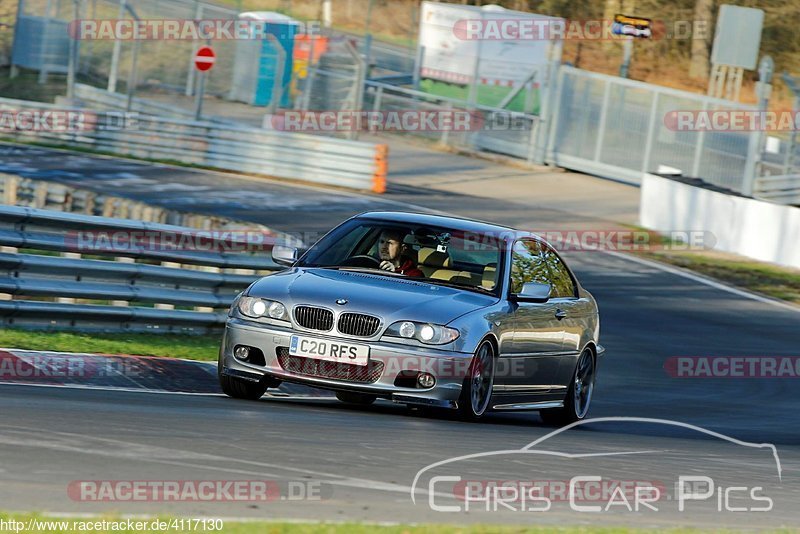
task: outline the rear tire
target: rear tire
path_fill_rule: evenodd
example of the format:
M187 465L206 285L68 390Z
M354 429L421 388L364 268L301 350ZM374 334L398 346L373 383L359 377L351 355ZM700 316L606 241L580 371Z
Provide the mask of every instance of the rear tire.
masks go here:
M584 419L588 413L590 407L596 374L596 363L593 352L587 348L581 355L576 366L565 400L563 408L540 410L540 416L547 425L564 426Z
M375 402L377 396L359 393L343 391L336 391L335 394L338 400L344 403L365 406L370 405Z
M462 419L468 421L478 421L490 409L495 365L495 348L489 340L484 340L477 349L470 365L468 375L465 379L460 397L458 401L458 410Z

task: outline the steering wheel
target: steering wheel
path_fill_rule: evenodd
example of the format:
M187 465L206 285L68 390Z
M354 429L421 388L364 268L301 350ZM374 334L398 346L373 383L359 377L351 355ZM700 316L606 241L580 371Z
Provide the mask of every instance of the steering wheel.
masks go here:
M359 267L376 268L380 268L381 261L373 256L364 254L360 255L356 255L346 259L340 264L343 266Z

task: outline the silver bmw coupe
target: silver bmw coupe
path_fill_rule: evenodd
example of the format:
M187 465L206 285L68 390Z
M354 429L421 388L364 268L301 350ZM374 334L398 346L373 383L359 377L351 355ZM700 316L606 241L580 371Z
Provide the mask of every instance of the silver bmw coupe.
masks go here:
M346 220L305 251L277 245L272 250L274 261L288 268L256 281L235 300L230 310L219 355L218 372L222 391L234 398L257 399L283 381L332 390L345 403L370 404L380 397L401 404L457 409L464 418L474 420L493 410L538 410L546 423L565 424L585 418L589 410L600 356L598 308L593 296L584 289L554 248L532 233L467 219L401 212L368 212Z

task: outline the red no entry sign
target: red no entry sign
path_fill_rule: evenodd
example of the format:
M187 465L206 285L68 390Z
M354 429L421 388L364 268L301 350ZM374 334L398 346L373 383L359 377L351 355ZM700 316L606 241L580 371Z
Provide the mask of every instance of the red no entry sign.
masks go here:
M215 60L215 54L212 48L207 46L203 46L195 53L194 61L196 69L200 71L205 71L209 70L213 67Z

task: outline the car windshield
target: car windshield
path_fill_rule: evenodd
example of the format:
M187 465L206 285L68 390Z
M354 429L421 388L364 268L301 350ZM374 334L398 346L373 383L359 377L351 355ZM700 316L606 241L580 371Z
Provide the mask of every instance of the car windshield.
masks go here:
M498 267L501 263L501 238L489 234L459 229L415 224L372 221L360 219L354 219L335 229L312 247L296 265L303 267L333 268L367 271L388 276L404 276L435 284L465 288L480 292L495 293L498 287Z

